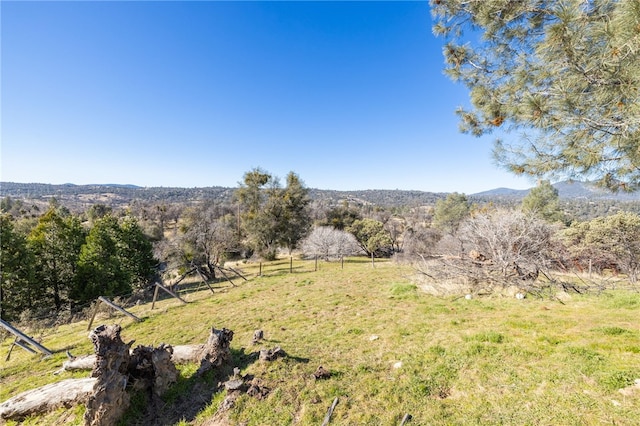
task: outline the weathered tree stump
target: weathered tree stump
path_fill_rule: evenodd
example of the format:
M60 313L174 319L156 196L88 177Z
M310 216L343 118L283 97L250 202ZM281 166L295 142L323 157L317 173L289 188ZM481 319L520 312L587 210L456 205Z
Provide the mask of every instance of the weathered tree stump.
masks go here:
M94 346L96 357L96 362L91 376L97 378L93 391L87 401L84 417L85 425L93 426L114 425L130 405L130 398L126 390L130 357L130 344L125 344L120 337L121 326L117 325L107 326L102 325L93 330L89 336Z
M252 340L252 344L255 345L259 344L263 339L264 338L264 334L262 330L255 330L254 333Z
M156 348L141 346L136 347L131 354L131 361L129 367L129 378L133 381L132 386L135 389L150 389L155 396L161 396L170 386L177 381L179 373L171 359L172 351L172 347L168 345L162 344Z
M211 331L207 341L197 353L197 357L200 361L200 366L196 373L196 374L201 375L215 367L219 367L224 363L230 360L231 356L230 347L230 343L233 338L233 331L223 328L221 331L211 327Z

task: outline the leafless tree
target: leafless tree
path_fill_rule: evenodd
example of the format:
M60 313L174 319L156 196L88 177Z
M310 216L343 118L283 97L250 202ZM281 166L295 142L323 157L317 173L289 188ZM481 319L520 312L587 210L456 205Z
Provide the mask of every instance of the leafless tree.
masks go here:
M177 235L162 241L156 245L158 257L165 261L168 270L175 270L179 268L189 271L196 271L209 279L216 278L216 269L221 270L228 253L238 247L237 235L234 229L234 217L225 206L211 204L195 206L185 211L184 220Z
M465 285L470 292L479 288L490 289L515 285L524 288L531 287L538 277L538 273L547 271L554 257L554 227L530 214L512 210L496 210L477 214L462 223L456 235L465 249L458 255L445 255L429 259L424 258L417 267L424 276L438 282L454 282Z
M332 259L337 259L343 256L363 254L354 236L348 232L335 229L331 227L316 227L307 238L302 241L301 248L304 255L308 257L313 256L318 256L328 261Z

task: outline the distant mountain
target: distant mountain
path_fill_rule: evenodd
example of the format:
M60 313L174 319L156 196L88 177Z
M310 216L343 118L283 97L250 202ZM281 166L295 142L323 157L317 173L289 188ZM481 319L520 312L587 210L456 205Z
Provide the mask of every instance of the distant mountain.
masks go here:
M499 198L520 199L527 195L530 189L523 190L519 190L501 187L494 189L477 193L471 194L470 197L477 198Z
M623 192L612 193L589 182L571 181L561 181L552 185L558 190L560 199L612 200L615 201L640 201L640 192L627 193ZM499 188L470 195L474 198L479 198L513 200L521 200L529 193L530 189L524 190L517 190L505 188Z
M230 201L236 188L218 187L182 188L176 187L143 187L125 184L99 184L91 185L24 183L0 182L0 198L9 197L16 199L28 200L34 204L46 205L53 196L71 209L85 209L88 205L100 203L112 206L127 206L134 200L157 203L195 203L206 200ZM309 188L311 199L329 206L345 202L355 205L372 205L388 207L398 207L434 205L437 200L446 198L447 193L401 190L371 190L349 191L325 190ZM583 201L622 202L640 202L640 193L611 193L586 182L573 182L567 181L553 184L558 189L561 200L579 202ZM468 195L470 200L479 204L490 202L496 204L513 205L519 203L531 190L518 190L506 188L497 188L492 190Z

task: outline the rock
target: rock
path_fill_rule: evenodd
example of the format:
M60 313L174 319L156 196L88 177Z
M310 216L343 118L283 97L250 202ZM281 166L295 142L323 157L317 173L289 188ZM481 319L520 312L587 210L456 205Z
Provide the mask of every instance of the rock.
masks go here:
M264 349L260 350L259 357L260 361L272 361L278 358L278 357L282 357L286 356L286 353L278 346L272 349Z
M253 346L254 345L256 345L262 341L264 337L264 334L262 330L256 330L254 333L252 341Z
M315 372L314 371L313 375L316 380L321 379L326 379L330 377L331 377L331 372L323 367L324 366L319 366Z

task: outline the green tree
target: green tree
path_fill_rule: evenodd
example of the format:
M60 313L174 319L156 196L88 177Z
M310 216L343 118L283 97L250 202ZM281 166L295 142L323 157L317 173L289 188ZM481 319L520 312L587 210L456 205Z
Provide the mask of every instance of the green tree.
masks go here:
M104 216L112 214L113 209L111 207L101 203L97 203L99 204L94 204L90 206L90 207L87 211L87 216L90 222L93 223L97 220L104 217Z
M634 213L626 212L620 212L614 215L596 218L588 222L576 223L565 231L564 235L572 253L579 258L592 260L596 263L608 266L613 263L617 266L619 270L628 275L630 282L636 282L640 273L640 216Z
M572 177L594 179L607 188L635 190L640 186L640 43L640 0L570 0L557 2L534 0L511 1L497 0L431 0L435 34L448 39L444 49L446 72L452 80L465 84L470 92L472 108L457 110L461 120L461 130L476 135L488 134L499 128L502 132L518 134L520 138L513 143L496 142L494 154L498 162L514 173L559 178Z
M361 248L370 256L373 258L381 249L391 246L392 242L390 237L384 227L383 223L374 219L364 218L366 219L357 220L348 228L348 232L353 234Z
M522 211L529 213L534 214L549 222L564 222L566 218L559 205L559 194L557 189L551 185L548 180L541 180L536 187L531 189L527 195L522 199Z
M111 296L129 293L136 288L140 288L147 284L154 273L154 269L157 262L153 256L152 246L134 218L125 216L120 223L117 218L107 215L96 220L89 232L81 249L78 261L78 271L74 296L78 302L88 302L99 296Z
M297 174L291 172L287 175L286 186L282 194L282 201L284 205L284 219L279 236L280 243L289 250L289 253L298 246L298 243L308 235L311 228L312 222L309 210L310 199L308 190Z
M143 288L149 281L155 273L158 262L153 255L153 246L136 219L130 216L125 216L120 223L120 243L118 247L119 256L122 267L128 274L132 288Z
M267 192L273 193L279 189L279 183L268 173L259 168L256 168L244 174L243 182L235 192L235 196L239 203L241 225L241 229L251 249L266 257L275 257L275 249L273 246L276 239L274 227L272 222L268 216L273 214L275 205L272 200L267 210Z
M326 220L321 224L328 226L330 226L338 230L344 230L348 228L357 220L362 219L362 216L358 210L352 207L346 202L342 205L331 209L326 212Z
M270 260L275 259L278 247L286 247L292 250L302 238L307 235L311 222L308 211L309 199L307 190L298 176L294 173L290 173L287 177L287 187L283 189L277 179L261 169L255 169L245 174L243 182L236 191L235 195L239 203L241 223L244 234L250 246L263 257Z
M12 217L7 214L0 214L0 319L11 320L18 318L21 312L34 307L34 299L39 296L35 285L32 253L28 250L26 238L15 231Z
M465 194L455 192L447 195L446 199L441 199L437 200L434 211L434 227L450 234L455 234L461 222L470 215L471 208L471 204L468 200Z
M38 224L30 233L27 240L30 251L34 254L35 279L40 284L42 295L36 303L46 306L53 306L55 310L59 310L67 303L76 278L78 261L80 250L85 238L85 232L78 218L71 215L62 216L57 208L52 207L40 218Z
M88 234L84 245L82 246L78 261L78 272L74 297L78 302L83 303L93 300L99 296L110 296L128 293L132 290L128 272L122 266L119 250L120 240L120 229L116 218L109 215L96 221Z

